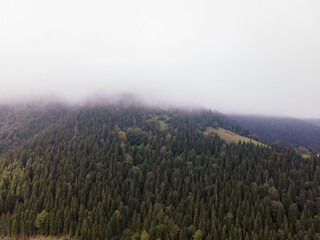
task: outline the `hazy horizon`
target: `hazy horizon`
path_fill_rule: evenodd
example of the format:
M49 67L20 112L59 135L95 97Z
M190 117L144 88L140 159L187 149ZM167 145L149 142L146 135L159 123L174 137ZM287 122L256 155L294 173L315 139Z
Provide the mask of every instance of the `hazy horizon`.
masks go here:
M68 107L76 107L108 105L115 105L122 104L136 106L165 109L179 109L189 111L197 110L212 111L216 111L232 118L234 116L247 116L251 117L272 118L292 118L304 120L315 120L320 118L316 117L299 117L287 115L264 114L254 113L248 113L244 112L240 113L232 112L227 112L211 107L206 107L203 105L199 105L191 103L183 102L174 102L166 101L158 99L144 98L140 96L128 92L124 93L99 95L89 95L85 97L76 99L69 99L62 96L55 95L47 96L43 96L37 95L29 96L18 98L12 98L4 99L0 100L0 106L29 106L42 107L49 106L52 104L56 104Z
M61 100L72 103L85 101L96 97L115 96L127 93L140 98L147 103L213 109L226 114L245 114L269 116L283 116L301 118L320 118L320 68L320 30L318 26L320 2L315 0L305 1L240 1L219 2L206 0L202 1L107 1L90 1L60 0L51 2L38 0L28 1L17 0L0 2L0 103L29 101L43 99L50 101Z

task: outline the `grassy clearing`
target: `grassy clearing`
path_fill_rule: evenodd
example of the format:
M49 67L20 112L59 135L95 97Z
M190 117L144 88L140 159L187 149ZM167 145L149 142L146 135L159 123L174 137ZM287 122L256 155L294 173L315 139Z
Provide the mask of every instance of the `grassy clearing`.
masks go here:
M161 132L162 131L164 131L168 129L168 126L167 121L171 118L165 114L164 114L160 116L156 116L152 118L157 121L159 124Z
M160 130L163 131L167 130L168 128L168 124L163 120L158 120L160 126Z
M304 159L307 159L311 157L311 155L309 154L301 154Z
M223 129L224 128L218 128L216 129L211 127L207 127L206 132L205 130L204 134L211 134L213 133L218 135L228 143L235 142L233 143L238 143L239 141L245 143L250 143L250 142L256 145L264 146L266 147L268 146L264 144L252 139L245 137L239 135L231 131Z

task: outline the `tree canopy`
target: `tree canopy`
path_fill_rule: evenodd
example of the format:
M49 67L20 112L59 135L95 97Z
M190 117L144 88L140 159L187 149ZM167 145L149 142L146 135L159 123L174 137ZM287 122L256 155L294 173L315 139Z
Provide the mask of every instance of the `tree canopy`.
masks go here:
M287 148L277 144L267 147L259 146L249 143L226 143L215 134L204 134L205 127L221 127L240 133L246 131L222 114L206 110L186 111L175 109L167 110L137 106L105 105L77 107L53 106L41 109L34 107L0 107L1 124L0 185L0 236L30 236L38 233L57 236L66 235L75 239L280 239L316 239L320 237L320 160L315 154L306 160L292 147Z

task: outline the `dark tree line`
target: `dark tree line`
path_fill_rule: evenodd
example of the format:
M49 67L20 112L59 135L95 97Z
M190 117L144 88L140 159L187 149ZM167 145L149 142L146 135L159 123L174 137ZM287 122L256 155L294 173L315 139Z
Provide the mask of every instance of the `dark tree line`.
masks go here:
M140 107L103 106L70 108L56 106L57 114L53 123L35 125L33 130L23 129L27 136L14 147L5 146L0 158L0 235L23 237L40 233L46 235L65 235L77 239L296 239L320 239L320 160L315 156L305 160L292 148L285 148L280 145L274 145L270 148L256 146L252 144L227 144L215 135L203 135L203 129L208 126L218 126L239 132L244 131L221 114L208 111L198 111L164 110ZM53 119L51 111L45 109L34 116L39 123ZM22 125L21 121L17 121L15 126L19 129ZM10 141L10 138L2 138L0 143ZM2 120L2 126L8 124Z
M303 146L309 148L313 148L320 152L320 126L316 124L316 119L315 122L306 120L290 118L270 117L244 116L238 115L230 116L243 127L247 128L250 132L254 133L259 136L260 140L268 144L272 144L278 141L282 144L286 146L290 146L291 145L297 148L300 146Z

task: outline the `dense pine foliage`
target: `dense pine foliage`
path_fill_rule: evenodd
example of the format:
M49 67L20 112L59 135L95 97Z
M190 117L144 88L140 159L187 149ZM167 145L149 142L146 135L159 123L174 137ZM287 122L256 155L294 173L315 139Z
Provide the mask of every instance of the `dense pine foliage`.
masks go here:
M215 135L204 135L203 131L209 126L218 126L235 131L241 131L240 127L234 125L223 115L208 111L196 111L166 110L116 105L118 106L72 107L54 106L41 108L33 107L2 107L0 111L1 116L0 195L0 235L20 237L30 236L38 233L46 235L66 235L76 239L295 239L320 239L320 159L315 156L304 160L293 148L285 148L278 144L271 147L259 147L252 144L227 144Z
M237 122L242 126L248 129L253 133L259 136L260 140L268 144L272 144L279 140L282 144L286 146L292 145L297 148L300 146L303 146L309 148L313 148L320 151L320 126L316 125L316 120L311 121L291 118L264 117L257 116L234 115L230 117Z

